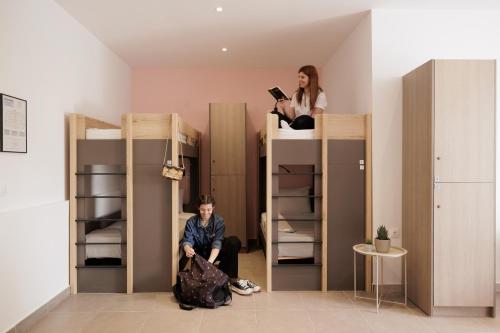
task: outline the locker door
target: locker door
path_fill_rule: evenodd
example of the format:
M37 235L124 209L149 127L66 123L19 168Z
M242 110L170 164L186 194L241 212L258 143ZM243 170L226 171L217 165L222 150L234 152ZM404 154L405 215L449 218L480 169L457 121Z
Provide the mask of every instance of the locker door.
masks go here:
M210 106L210 129L211 159L210 163L211 167L211 175L244 174L246 165L246 147L245 143L246 137L246 127L245 123L246 113L246 104L242 103L228 104L226 103L222 104L212 103Z
M448 183L444 184L436 184L434 191L434 306L493 306L494 299L494 252L495 223L494 208L494 183Z
M233 175L228 176L211 176L211 192L215 199L216 203L215 212L224 218L225 226L225 236L237 236L242 242L242 246L246 246L246 212L245 207L246 203L245 188L245 176Z
M435 67L435 93L434 97L435 109L435 150L434 154L435 176L435 181L444 182L488 182L494 180L495 106L495 61L437 60Z

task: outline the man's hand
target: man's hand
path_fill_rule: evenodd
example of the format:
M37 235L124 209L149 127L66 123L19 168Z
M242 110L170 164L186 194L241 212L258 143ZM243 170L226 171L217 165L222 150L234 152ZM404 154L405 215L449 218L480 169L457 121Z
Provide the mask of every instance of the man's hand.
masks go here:
M184 247L184 251L185 251L187 257L190 258L194 256L195 254L195 253L194 249L190 246L186 244Z

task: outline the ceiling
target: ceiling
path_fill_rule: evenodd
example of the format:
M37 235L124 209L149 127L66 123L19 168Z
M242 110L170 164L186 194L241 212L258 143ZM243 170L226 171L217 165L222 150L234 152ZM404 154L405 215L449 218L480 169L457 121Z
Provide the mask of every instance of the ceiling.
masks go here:
M496 0L286 0L188 0L180 1L158 0L55 0L71 15L132 67L203 67L278 68L297 67L306 63L321 66L327 61L341 43L371 9L397 9L500 10L500 1ZM219 6L223 8L222 13L215 10ZM228 48L227 52L220 51L224 47Z

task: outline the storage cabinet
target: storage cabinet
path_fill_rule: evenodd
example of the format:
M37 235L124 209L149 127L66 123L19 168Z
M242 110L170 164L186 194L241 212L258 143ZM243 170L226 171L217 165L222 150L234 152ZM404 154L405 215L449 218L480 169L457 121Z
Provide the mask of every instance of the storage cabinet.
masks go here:
M210 103L210 171L211 179L210 190L216 201L216 213L224 218L226 230L225 236L235 235L240 239L243 247L247 247L246 226L246 103Z
M428 314L495 315L495 103L495 61L485 60L431 60L403 77L403 247L408 248L408 294L410 299Z

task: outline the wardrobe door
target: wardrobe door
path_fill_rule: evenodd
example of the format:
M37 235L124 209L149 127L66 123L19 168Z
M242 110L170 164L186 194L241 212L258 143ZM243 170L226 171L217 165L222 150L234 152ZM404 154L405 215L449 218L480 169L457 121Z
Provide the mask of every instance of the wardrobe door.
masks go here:
M435 93L434 97L435 113L435 149L434 153L435 181L440 182L489 182L494 181L494 171L495 92L495 61L459 60L435 60Z
M244 174L246 165L246 152L245 148L246 136L245 114L246 108L246 103L210 103L210 125L211 163L211 175Z
M236 236L241 240L243 245L246 243L246 222L245 224L246 212L245 207L246 203L245 182L245 176L237 175L230 175L226 176L211 176L211 192L215 199L216 205L215 212L224 218L225 226L225 236Z
M494 300L495 235L494 196L495 187L494 183L445 183L447 184L435 184L434 196L434 306L493 306Z

